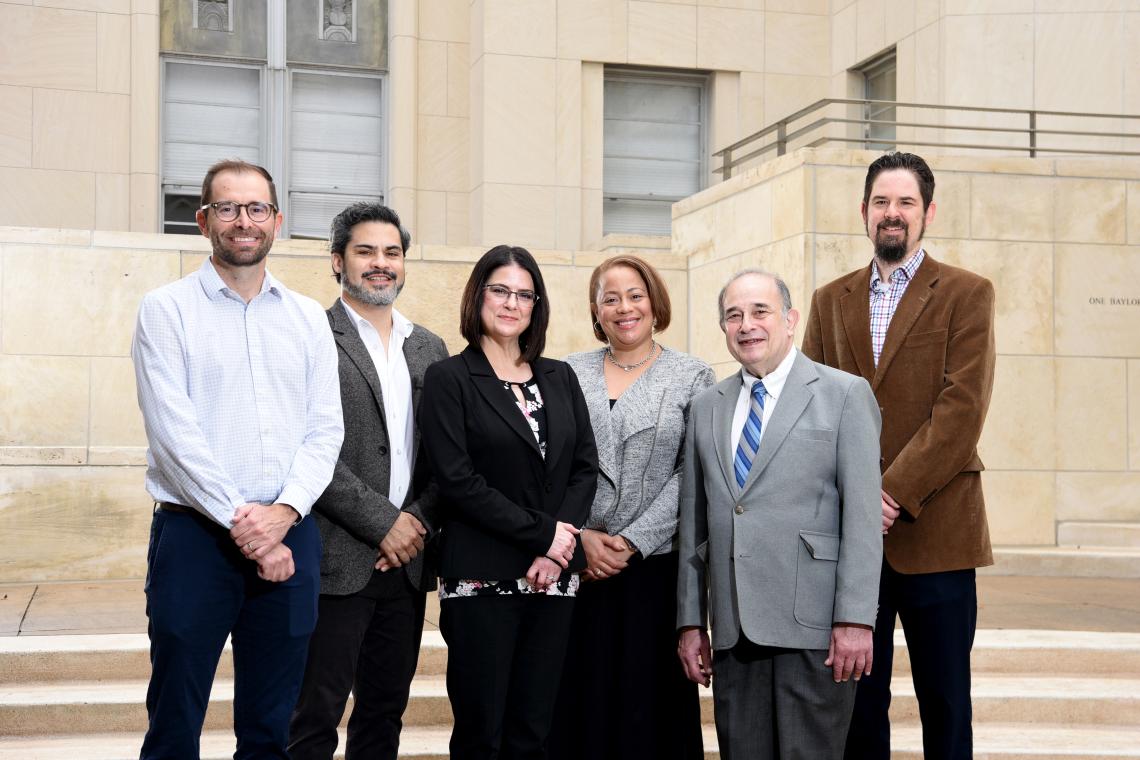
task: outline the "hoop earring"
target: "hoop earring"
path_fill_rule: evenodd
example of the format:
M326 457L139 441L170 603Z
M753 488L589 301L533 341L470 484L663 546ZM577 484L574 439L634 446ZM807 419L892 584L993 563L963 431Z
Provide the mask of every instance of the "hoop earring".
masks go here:
M593 324L593 329L597 332L603 332L599 321L595 320Z

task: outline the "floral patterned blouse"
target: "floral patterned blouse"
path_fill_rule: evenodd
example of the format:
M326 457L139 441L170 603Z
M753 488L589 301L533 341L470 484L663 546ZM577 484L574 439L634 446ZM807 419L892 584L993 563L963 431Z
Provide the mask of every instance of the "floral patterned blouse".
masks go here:
M512 580L479 580L444 578L439 587L440 600L456 598L524 594L542 594L553 596L575 597L579 585L579 576L575 573L562 572L558 581L543 591L538 591L530 585L525 577ZM532 379L521 383L503 382L505 392L511 393L516 405L526 419L539 447L541 454L545 460L547 437L547 419L542 396L538 384ZM512 386L518 388L523 398L522 402L515 396Z

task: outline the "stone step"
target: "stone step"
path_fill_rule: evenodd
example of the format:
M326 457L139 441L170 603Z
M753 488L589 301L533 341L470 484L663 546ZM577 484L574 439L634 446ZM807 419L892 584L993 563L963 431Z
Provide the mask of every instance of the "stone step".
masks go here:
M1057 534L1059 545L1069 547L1128 547L1140 549L1140 522L1058 522Z
M1016 724L981 724L974 726L974 760L1107 760L1111 758L1140 758L1140 728L1120 726L1075 726L1045 727ZM78 757L84 760L136 760L141 739L138 733L100 733L84 735L29 737L0 737L0 760L73 760ZM401 738L401 757L410 760L447 760L450 729L437 727L406 727ZM917 725L896 723L893 729L893 757L897 760L921 760L921 730ZM202 760L224 760L233 756L234 740L229 731L208 731L202 737ZM718 758L715 730L705 725L704 735L707 760ZM344 738L342 729L340 745L335 758L344 758Z
M1015 722L1033 724L1140 725L1140 678L1093 678L1042 676L979 675L974 678L972 690L975 722ZM28 736L60 734L63 726L71 733L91 733L103 731L142 732L146 728L145 681L57 682L7 685L0 687L0 722L6 734ZM410 702L403 719L406 726L449 726L451 714L443 676L423 676L413 680ZM233 681L226 678L215 683L205 723L206 730L223 730L232 726ZM918 722L918 709L910 679L900 679L893 685L892 718L904 722ZM711 690L701 689L702 722L711 725L713 719Z
M981 629L976 635L972 661L973 671L979 674L1028 674L1045 672L1069 675L1100 675L1140 677L1140 634L1103 632ZM148 680L150 671L148 639L144 634L85 635L0 637L0 673L4 673L5 683ZM443 675L446 670L447 655L446 646L439 631L428 630L423 635L417 674L423 676ZM910 672L902 629L896 631L894 672L899 676ZM232 660L226 652L219 663L218 679L232 678Z
M149 641L146 634L81 634L75 635L0 636L0 669L6 683L41 681L88 681L148 679L150 674ZM417 675L443 675L446 668L446 646L440 633L436 629L423 632ZM231 647L228 641L218 666L217 679L233 678Z
M1080 547L1058 546L1006 546L993 548L995 565L979 569L979 575L1032 576L1094 578L1140 578L1140 547L1118 546L1084 546Z

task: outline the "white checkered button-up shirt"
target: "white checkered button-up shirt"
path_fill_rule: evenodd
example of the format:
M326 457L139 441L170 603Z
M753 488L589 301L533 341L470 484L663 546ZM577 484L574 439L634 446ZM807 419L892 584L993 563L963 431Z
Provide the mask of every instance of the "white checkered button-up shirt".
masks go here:
M890 323L897 308L912 278L924 259L924 250L920 248L911 259L892 273L885 285L882 280L877 262L872 261L869 293L870 303L870 325L874 362L877 367Z
M148 438L146 488L154 500L192 506L223 526L230 527L235 509L246 503L286 503L304 517L330 481L343 437L337 353L325 312L314 300L293 293L266 271L261 291L248 304L225 285L208 258L197 272L147 294L140 307L132 349L139 399Z

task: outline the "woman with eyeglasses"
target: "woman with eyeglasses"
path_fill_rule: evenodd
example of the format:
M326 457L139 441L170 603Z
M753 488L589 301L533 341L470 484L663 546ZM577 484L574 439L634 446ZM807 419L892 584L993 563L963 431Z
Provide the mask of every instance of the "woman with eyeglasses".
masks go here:
M448 647L447 688L455 718L449 751L453 760L545 758L579 578L586 559L576 537L588 514L597 482L598 466L590 418L576 376L565 363L542 357L550 311L541 273L532 255L522 247L496 246L476 263L462 295L460 331L469 345L459 354L427 369L420 408L422 440L439 488L444 519L441 540L440 628Z
M681 456L690 399L715 383L714 373L705 361L657 343L656 334L670 325L671 304L664 280L654 267L635 255L607 258L591 275L587 296L594 335L605 346L567 358L582 386L596 439L600 469L598 485L588 520L579 536L588 560L575 610L558 711L577 709L581 716L581 727L557 726L551 738L551 757L560 760L624 760L638 756L658 760L701 760L704 756L697 686L686 678L676 654L677 533Z

